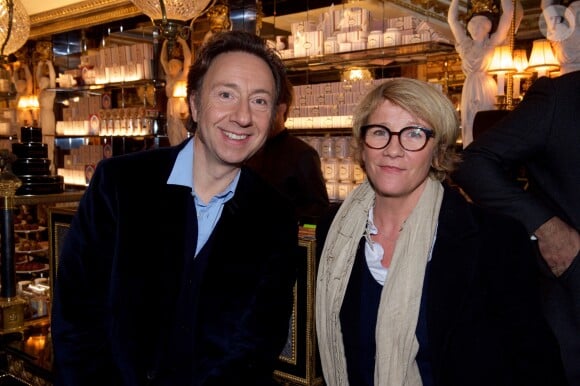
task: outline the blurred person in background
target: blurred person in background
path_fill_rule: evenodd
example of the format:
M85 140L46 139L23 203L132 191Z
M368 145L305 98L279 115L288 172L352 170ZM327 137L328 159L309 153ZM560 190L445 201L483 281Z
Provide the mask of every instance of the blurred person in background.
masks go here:
M289 199L294 205L296 209L296 214L302 223L316 223L321 215L327 211L329 204L329 200L324 178L322 174L320 156L314 148L299 138L293 136L284 125L286 121L294 99L293 87L287 77L280 92L280 99L275 119L266 144L253 157L248 160L247 165L253 169Z
M534 82L522 100L513 111L487 131L464 151L464 160L452 178L475 203L512 217L522 223L530 237L535 240L535 253L528 258L536 256L539 264L544 312L559 342L570 385L580 386L580 201L577 196L580 189L580 30L569 17L579 21L580 0L569 4L565 17L547 18L548 31L559 31L555 34L548 34L560 65L561 75L555 78L541 77ZM528 182L527 190L512 177L523 164ZM545 16L558 9L544 1L543 6ZM561 26L550 25L551 21L561 23Z

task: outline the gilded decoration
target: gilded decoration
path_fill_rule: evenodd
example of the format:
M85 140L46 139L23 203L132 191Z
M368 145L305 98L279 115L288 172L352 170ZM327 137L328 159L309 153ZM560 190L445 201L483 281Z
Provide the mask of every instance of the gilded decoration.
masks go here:
M143 13L129 0L88 0L73 5L59 8L30 16L31 28L29 39L32 39L78 29L82 28L86 28L140 15Z

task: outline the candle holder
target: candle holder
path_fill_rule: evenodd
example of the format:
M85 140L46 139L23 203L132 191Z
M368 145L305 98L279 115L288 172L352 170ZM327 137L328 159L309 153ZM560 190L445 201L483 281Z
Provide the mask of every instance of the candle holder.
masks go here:
M508 106L507 101L507 96L505 95L496 95L496 101L495 106L496 106L498 110L506 110Z

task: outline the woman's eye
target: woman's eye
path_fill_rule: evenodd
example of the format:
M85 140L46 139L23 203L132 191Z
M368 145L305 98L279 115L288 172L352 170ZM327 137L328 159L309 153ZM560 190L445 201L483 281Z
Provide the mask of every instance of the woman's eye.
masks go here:
M406 134L407 137L412 138L420 138L423 136L423 132L419 129L410 129Z

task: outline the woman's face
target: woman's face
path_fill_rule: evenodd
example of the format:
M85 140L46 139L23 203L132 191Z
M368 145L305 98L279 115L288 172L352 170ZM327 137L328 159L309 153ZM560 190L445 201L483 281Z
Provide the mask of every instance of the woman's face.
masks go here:
M397 136L392 136L388 146L382 149L373 149L363 145L361 154L367 176L379 196L408 199L406 198L418 198L428 177L432 160L434 155L435 143L434 139L428 139L427 144L421 151L407 151L402 148ZM431 129L425 122L413 116L407 111L386 99L369 117L368 124L380 124L386 126L393 132L398 132L402 129L409 126L420 126Z
M470 19L467 25L467 29L473 40L478 41L482 41L487 38L491 30L492 24L488 17L480 15L476 15Z

